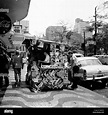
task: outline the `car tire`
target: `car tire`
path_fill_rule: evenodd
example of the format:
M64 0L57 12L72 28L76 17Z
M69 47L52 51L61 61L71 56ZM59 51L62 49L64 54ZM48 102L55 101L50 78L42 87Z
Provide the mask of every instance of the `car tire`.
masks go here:
M102 80L102 86L103 88L108 87L108 80Z
M93 90L95 85L94 86L94 82L86 81L84 83L84 87L89 89L92 90Z
M95 86L95 82L92 82L90 85L90 90L94 90L96 85Z

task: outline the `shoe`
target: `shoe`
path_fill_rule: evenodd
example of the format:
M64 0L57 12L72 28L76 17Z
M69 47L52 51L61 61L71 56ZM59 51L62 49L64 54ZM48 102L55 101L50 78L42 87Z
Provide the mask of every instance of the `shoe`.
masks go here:
M77 86L72 86L72 88L71 86L72 90L77 89L79 87Z
M35 88L31 88L30 91L36 93L38 92Z
M18 83L15 83L14 86L17 87L18 87Z
M72 85L68 85L67 87L68 89L72 89Z
M20 81L18 84L18 87L22 86L21 85Z

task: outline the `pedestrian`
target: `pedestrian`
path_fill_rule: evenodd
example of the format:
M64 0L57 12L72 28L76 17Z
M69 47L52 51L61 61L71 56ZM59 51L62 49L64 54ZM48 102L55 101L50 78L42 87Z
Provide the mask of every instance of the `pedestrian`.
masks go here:
M47 63L51 62L50 61L50 55L49 57L48 53L44 52L45 58L44 62L45 61Z
M6 54L0 46L0 88L3 88L1 87L6 86L6 88L9 84L9 75L8 77L9 71L9 61Z
M24 66L27 62L27 58L25 54L22 58L22 68L24 68Z
M22 66L23 68L22 58L19 53L20 52L16 51L14 56L12 58L12 63L14 72L15 80L15 86L17 86L17 87L21 85L21 69L23 69Z
M68 79L70 82L69 88L74 89L76 89L78 87L77 82L74 76L74 72L76 68L74 68L75 66L75 61L72 55L73 55L72 52L69 52L68 57L68 62L70 66L70 70L68 70Z

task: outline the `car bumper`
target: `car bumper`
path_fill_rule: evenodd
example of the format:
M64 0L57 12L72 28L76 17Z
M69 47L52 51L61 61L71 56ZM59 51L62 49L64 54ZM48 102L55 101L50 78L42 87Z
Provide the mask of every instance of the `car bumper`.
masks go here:
M75 79L76 78L79 78L84 81L91 81L89 80L93 81L91 80L97 80L108 79L108 76L103 76L99 77L95 76L87 77L84 78L83 74L81 72L80 74L78 73L76 74L74 74Z
M86 76L86 80L97 80L108 79L108 76L96 77L94 76L89 78L87 77Z

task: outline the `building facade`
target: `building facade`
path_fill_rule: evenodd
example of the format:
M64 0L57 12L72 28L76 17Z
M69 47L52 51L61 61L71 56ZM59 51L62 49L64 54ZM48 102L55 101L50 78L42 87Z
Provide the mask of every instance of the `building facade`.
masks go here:
M14 25L13 25L14 27L13 28L15 29L15 27L17 28L17 25L20 25L20 28L19 28L21 30L20 32L22 33L29 33L29 21L28 20L21 20L22 21L16 22L14 23ZM15 26L16 25L16 26Z
M13 42L13 44L16 50L25 51L26 51L25 44L22 44L25 39L25 38L24 34L27 33L29 33L29 21L27 20L22 20L19 22L15 22L12 27L12 30L14 34L11 38Z
M73 31L78 33L82 35L83 38L84 36L84 31L85 33L85 38L92 38L92 35L93 33L89 31L86 31L86 28L90 26L90 23L87 21L83 21L82 19L78 18L75 20L75 23Z

